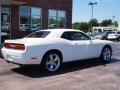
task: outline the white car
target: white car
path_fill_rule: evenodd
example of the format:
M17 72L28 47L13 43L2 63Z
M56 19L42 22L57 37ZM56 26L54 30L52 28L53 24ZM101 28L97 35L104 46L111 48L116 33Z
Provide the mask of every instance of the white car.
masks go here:
M107 40L107 37L109 32L105 31L107 32L103 31L105 32L100 32L95 35L95 37L96 39Z
M72 61L88 59L92 58L96 58L100 57L102 61L107 62L109 62L111 58L112 54L112 50L113 44L111 41L100 40L92 39L80 30L66 29L51 29L47 30L43 30L37 31L31 34L24 38L15 40L6 40L4 44L4 46L1 51L5 60L8 62L17 64L21 66L22 65L41 64L44 68L45 69L51 72L54 72L58 70L63 62L68 62Z
M113 32L109 32L107 39L108 37L108 40L115 40L120 41L120 31L111 31Z

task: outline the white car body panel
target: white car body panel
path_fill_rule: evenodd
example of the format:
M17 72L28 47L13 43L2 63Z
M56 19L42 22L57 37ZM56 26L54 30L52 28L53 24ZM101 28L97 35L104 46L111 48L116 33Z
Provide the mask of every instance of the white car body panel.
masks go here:
M116 32L118 31L114 31L114 33L108 34L108 39L114 39L115 40L119 38L120 36L120 34L117 33L120 31Z
M119 36L109 35L108 34L108 39L117 39L118 37Z
M77 52L75 53L74 54L74 59L76 59L76 60L90 58L97 57L97 53L90 53L93 52L97 52L97 47L98 46L94 45L93 44L94 41L86 40L84 41L76 41L72 42L74 43L74 52ZM80 54L80 52L81 52L81 53ZM87 55L86 56L86 54L87 54Z
M63 33L63 32L68 31L74 31L81 32L81 31L69 29L68 30L66 29L61 30L62 29L58 30L54 31L56 30L51 31L50 35L49 35L45 38L26 38L15 40L6 40L5 43L20 43L25 45L26 47L27 48L23 51L11 49L8 49L4 47L1 49L3 56L7 61L19 64L40 64L43 58L43 57L47 51L52 50L59 50L62 54L63 58L63 62L67 62L71 61L87 59L91 58L95 58L100 56L103 48L106 45L111 45L109 46L113 47L113 42L109 41L101 40L94 39L96 40L90 40L76 41L72 41L60 38ZM36 59L31 59L34 58Z

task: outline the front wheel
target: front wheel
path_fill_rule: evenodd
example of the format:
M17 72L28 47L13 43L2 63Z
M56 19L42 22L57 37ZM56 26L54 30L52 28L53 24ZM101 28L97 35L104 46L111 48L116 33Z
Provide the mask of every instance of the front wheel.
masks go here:
M117 41L120 41L120 37L118 37Z
M42 67L43 65L44 69L50 72L55 72L59 69L61 65L61 60L62 62L61 57L59 54L60 53L55 52L51 52L49 53L48 53L44 56L43 61L42 65L43 63Z
M104 47L101 54L101 57L100 57L103 62L107 63L111 60L112 52L111 48L109 47Z

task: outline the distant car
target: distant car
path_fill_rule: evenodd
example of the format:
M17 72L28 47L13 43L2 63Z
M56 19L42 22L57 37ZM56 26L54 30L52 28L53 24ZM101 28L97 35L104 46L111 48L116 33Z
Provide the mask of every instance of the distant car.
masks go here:
M31 29L30 28L30 25L28 24L20 24L20 31L27 30Z
M4 59L8 62L17 64L21 66L26 65L41 64L44 68L45 69L51 72L54 72L58 70L63 62L67 62L79 60L94 58L101 58L101 60L105 62L109 62L111 60L113 43L112 41L108 41L102 40L92 39L87 35L83 32L79 30L67 29L49 29L47 30L43 30L37 31L29 35L24 38L15 40L6 40L4 43L4 47L1 49Z
M40 25L38 24L32 24L31 26L31 30L39 30L40 29Z
M107 40L108 34L110 32L106 31L103 31L105 32L100 32L97 34L95 36L96 39Z
M110 31L107 38L110 40L115 40L120 41L120 31L112 31L111 33Z
M87 32L86 34L93 39L94 39L95 35L93 32Z

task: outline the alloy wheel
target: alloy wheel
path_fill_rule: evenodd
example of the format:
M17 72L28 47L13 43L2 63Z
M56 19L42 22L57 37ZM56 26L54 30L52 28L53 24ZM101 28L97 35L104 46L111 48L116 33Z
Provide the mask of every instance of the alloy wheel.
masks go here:
M61 62L59 55L55 54L50 54L47 58L46 62L45 65L46 63L46 67L49 71L53 72L58 70L60 66Z
M104 61L108 62L111 58L111 52L110 48L106 48L108 47L104 48L103 53L103 57Z

